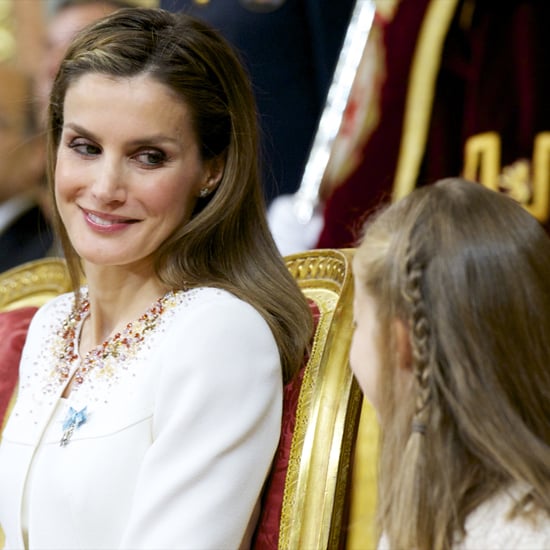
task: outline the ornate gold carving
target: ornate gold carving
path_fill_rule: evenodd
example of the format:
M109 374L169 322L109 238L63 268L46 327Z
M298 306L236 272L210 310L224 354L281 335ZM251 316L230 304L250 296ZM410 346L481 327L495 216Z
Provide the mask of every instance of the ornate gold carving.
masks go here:
M533 162L533 194L531 204L526 206L533 216L539 220L544 222L548 220L550 212L549 199L550 175L550 132L543 132L536 136L534 145Z
M491 189L497 191L498 189L498 184L497 180L500 168L500 138L498 134L494 132L487 132L470 137L465 144L465 157L463 174L466 179L479 182Z
M29 305L41 305L50 299L64 292L68 292L71 288L69 277L64 260L57 258L48 258L27 263L0 274L0 310L6 310Z
M322 281L331 288L335 285L341 285L344 281L346 274L346 268L341 257L335 256L331 256L329 251L311 251L302 255L289 256L286 260L287 267L295 279L303 286L307 281L312 281L318 284Z
M532 194L530 178L530 165L529 160L521 159L508 166L504 167L498 179L497 187L521 204L526 204L531 200Z
M473 136L467 140L465 147L465 158L463 175L467 179L478 182L495 191L504 192L512 197L541 222L547 222L550 212L549 196L550 180L550 132L544 132L537 135L534 142L533 163L526 159L519 159L510 165L501 168L501 162L500 158L501 144L500 136L493 131Z

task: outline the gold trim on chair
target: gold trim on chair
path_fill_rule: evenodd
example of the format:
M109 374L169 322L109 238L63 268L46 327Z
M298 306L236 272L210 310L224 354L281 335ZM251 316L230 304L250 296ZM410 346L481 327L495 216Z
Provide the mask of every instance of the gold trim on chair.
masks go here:
M25 263L0 274L0 310L4 311L27 306L39 306L58 295L71 290L70 280L64 260L60 258L46 258Z
M315 549L334 548L340 545L346 510L353 452L360 412L362 396L347 363L352 334L352 307L353 287L350 262L353 251L315 250L286 257L286 263L305 295L317 304L320 314L316 335L301 387L285 485L278 546L287 549Z

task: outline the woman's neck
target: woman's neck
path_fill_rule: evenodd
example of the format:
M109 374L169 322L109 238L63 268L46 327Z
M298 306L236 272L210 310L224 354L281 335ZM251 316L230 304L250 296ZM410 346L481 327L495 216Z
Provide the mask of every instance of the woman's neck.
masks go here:
M120 332L128 323L135 320L157 300L169 290L153 273L144 274L143 272L127 270L116 267L106 267L86 266L85 270L88 289L88 298L90 305L90 312L82 328L80 343L80 351L84 353L103 342L116 332Z

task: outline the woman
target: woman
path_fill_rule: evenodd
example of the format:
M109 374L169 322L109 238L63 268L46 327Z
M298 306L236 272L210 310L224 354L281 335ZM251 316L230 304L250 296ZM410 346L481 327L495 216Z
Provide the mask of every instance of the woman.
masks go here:
M0 447L0 521L6 533L6 546L36 548L234 548L247 546L254 526L260 492L279 438L283 382L299 367L310 335L311 320L305 300L278 255L266 226L257 163L257 134L254 105L249 83L233 52L216 33L191 18L153 9L121 10L89 27L75 39L61 66L53 88L49 113L50 171L58 227L75 290L45 305L33 320L22 357L19 396Z
M379 529L383 533L380 548L451 549L550 548L550 368L550 241L538 222L511 199L465 180L451 179L417 190L370 221L354 261L356 295L354 305L356 327L351 350L351 365L367 398L377 409L381 427L379 498Z

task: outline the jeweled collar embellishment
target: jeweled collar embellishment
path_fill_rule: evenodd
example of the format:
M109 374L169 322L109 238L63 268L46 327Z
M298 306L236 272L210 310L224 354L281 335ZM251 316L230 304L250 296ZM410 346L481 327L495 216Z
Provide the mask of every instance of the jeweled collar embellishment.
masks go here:
M74 373L74 390L81 384L93 369L107 376L112 376L120 364L135 356L145 339L145 335L154 329L165 310L176 303L175 292L170 291L158 300L136 321L128 323L124 329L91 350L81 359L80 364ZM58 333L59 343L58 361L51 374L61 384L65 384L70 378L74 362L79 358L77 351L78 345L77 333L83 320L89 311L89 301L84 297L79 308L72 311Z
M64 431L62 437L60 441L60 446L64 447L68 444L73 434L75 429L77 429L88 420L87 406L79 411L76 410L71 406L68 411L62 427Z

